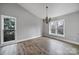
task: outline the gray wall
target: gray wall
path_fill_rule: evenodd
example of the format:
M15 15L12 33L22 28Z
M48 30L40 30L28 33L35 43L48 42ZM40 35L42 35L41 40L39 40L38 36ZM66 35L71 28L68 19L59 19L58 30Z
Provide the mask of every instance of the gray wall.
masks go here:
M0 20L0 44L1 42L1 19ZM0 17L1 18L1 15Z
M42 20L34 15L32 14L28 11L22 8L20 5L16 4L13 3L14 4L10 3L12 4L6 4L8 3L4 4L0 4L0 15L5 15L9 16L16 17L16 32L17 36L16 34L17 40L20 40L34 37L39 36L41 35L42 25Z
M61 38L65 38L66 39L75 41L79 42L79 11L75 12L68 14L56 17L50 21L57 20L59 20L64 19L65 21L65 37L59 37ZM49 35L49 28L48 30L49 26L48 24L43 24L43 28L44 26L43 31L43 36L53 37L51 38L55 37L53 36L55 35ZM58 36L54 36L56 37L58 37Z

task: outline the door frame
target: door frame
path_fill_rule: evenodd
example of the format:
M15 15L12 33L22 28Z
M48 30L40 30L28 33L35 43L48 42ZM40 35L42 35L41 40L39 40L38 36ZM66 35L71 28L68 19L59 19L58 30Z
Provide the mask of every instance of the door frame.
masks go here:
M6 45L11 44L16 42L16 18L11 16L1 15L1 44ZM4 31L3 33L4 27L4 18L14 18L15 20L15 40L4 42L3 36L4 38Z

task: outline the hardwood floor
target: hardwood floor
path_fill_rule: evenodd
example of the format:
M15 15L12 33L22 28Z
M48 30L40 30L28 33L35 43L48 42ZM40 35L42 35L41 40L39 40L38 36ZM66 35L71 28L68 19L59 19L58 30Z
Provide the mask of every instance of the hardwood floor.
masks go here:
M3 55L75 55L79 54L79 46L70 44L65 42L60 41L53 39L43 37L39 37L39 38L34 39L22 42L16 44L10 45L0 48L0 54Z

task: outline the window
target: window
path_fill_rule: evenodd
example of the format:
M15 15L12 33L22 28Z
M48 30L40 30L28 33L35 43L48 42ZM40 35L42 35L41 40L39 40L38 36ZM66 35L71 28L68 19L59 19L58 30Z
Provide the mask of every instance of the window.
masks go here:
M59 22L58 20L57 27L57 34L59 34L63 35L64 33L64 22L65 21L61 20Z
M56 25L55 27L56 23L55 22L51 22L50 26L51 24L51 33L56 33L56 27L55 29Z
M53 21L49 23L49 34L55 35L64 36L64 20L55 20L57 21Z

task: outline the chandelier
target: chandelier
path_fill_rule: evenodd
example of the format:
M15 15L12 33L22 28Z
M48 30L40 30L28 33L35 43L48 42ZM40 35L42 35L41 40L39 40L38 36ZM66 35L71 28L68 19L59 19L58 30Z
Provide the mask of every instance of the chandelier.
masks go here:
M46 16L44 20L43 18L43 22L47 24L50 22L51 18L48 17L48 7L46 3Z

